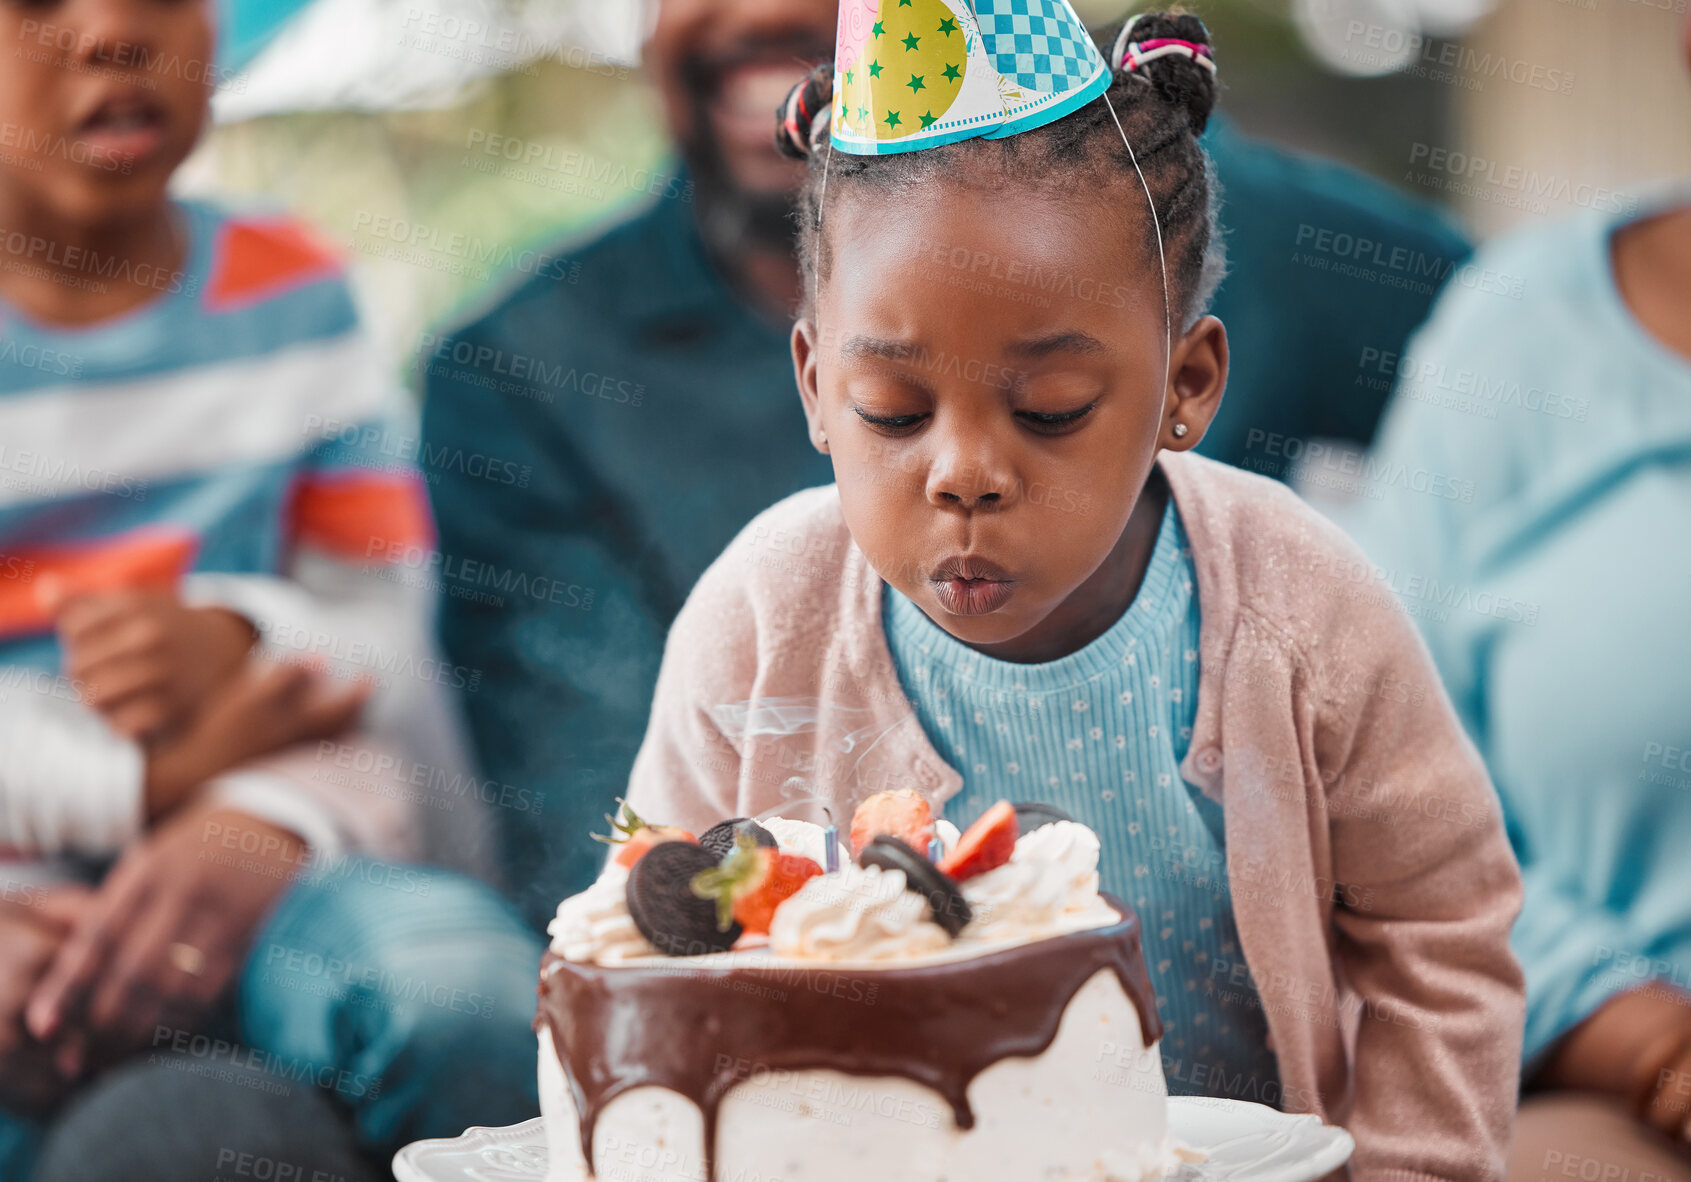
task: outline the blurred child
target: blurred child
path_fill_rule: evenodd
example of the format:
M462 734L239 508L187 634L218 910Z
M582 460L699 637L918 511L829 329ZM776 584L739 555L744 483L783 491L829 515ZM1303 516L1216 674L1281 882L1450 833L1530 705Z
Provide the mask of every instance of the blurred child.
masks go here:
M837 484L797 494L760 515L701 580L674 626L628 800L643 815L698 831L725 817L830 806L836 819L877 789L914 787L961 824L999 797L1054 804L1100 833L1102 886L1137 909L1165 1030L1162 1050L1171 1091L1229 1096L1322 1115L1354 1133L1353 1178L1495 1179L1501 1172L1516 1095L1523 984L1507 942L1521 887L1491 788L1412 626L1385 590L1351 581L1362 555L1279 485L1190 455L1218 408L1228 365L1225 329L1204 310L1223 269L1208 162L1198 144L1217 91L1207 33L1195 16L1144 14L1107 41L1108 90L1038 128L887 155L843 151L831 120L904 136L946 110L911 84L938 71L900 70L897 38L864 50L856 74L897 74L874 99L842 103L823 69L790 103L782 137L812 163L799 215L809 300L791 342L813 444L832 458Z
M8 1108L46 1109L90 1066L146 1044L159 1022L194 1024L229 994L259 927L297 875L361 853L400 859L418 854L428 786L453 770L455 747L429 642L428 592L383 567L433 545L425 499L404 439L385 424L394 387L356 312L341 266L302 228L278 216L238 216L168 196L167 184L207 121L213 38L210 0L0 0L0 387L0 888L0 1029L0 1163L6 1155ZM399 771L384 783L366 757L377 740L399 747ZM274 1010L313 1004L302 996L281 996ZM450 909L447 891L415 904ZM404 899L381 899L382 914L398 914ZM349 940L359 929L346 917L334 930ZM355 730L330 749L312 743Z

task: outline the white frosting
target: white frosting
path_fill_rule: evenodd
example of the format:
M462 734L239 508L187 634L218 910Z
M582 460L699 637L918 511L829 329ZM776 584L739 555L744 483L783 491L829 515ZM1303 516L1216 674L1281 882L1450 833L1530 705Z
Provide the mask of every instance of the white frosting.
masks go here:
M906 889L904 872L847 863L836 874L814 877L776 910L770 932L770 948L776 956L808 960L903 960L946 950L952 939L933 921L930 906L922 897Z
M877 963L960 958L989 951L983 946L1035 940L1118 921L1119 915L1098 895L1099 838L1083 824L1065 821L1047 824L1020 836L1009 863L959 884L973 917L955 941L933 921L928 901L905 888L904 873L856 866L842 845L839 872L813 878L775 911L767 952L744 950L720 955L734 958L774 956L780 960ZM635 927L625 902L628 870L612 861L591 888L562 902L549 928L552 950L569 960L612 965L662 956ZM800 854L825 866L825 828L807 821L775 817L762 822L785 852ZM959 840L956 827L939 819L935 831L948 850Z
M803 820L774 817L758 822L777 840L780 851L810 858L825 869L828 864L826 857L826 832L825 827ZM838 864L842 866L851 861L849 848L836 840Z
M969 940L1033 939L1115 922L1118 914L1098 896L1100 842L1090 828L1068 820L1042 826L1019 838L1009 863L964 881L960 887L973 915L963 934Z
M941 841L944 850L947 854L954 848L960 839L961 833L957 826L949 821L941 818L934 821L935 834Z
M657 955L657 951L638 930L629 913L626 899L627 869L612 861L589 889L563 900L547 929L552 938L551 949L570 961L615 964L637 957Z

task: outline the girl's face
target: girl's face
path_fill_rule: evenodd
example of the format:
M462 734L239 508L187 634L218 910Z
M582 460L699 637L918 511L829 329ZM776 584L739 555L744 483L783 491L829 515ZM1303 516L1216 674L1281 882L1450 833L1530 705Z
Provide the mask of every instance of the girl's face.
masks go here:
M1215 411L1226 378L1226 342L1219 322L1207 317L1175 341L1171 379L1165 388L1165 311L1154 246L1146 262L1138 219L1093 196L1016 190L1014 195L950 183L927 183L903 192L840 196L824 211L832 271L817 293L815 322L801 321L793 332L795 363L814 443L831 455L847 525L879 574L963 642L1003 659L1038 660L1069 651L1107 628L1131 602L1155 535L1161 501L1135 512L1158 449L1194 447Z

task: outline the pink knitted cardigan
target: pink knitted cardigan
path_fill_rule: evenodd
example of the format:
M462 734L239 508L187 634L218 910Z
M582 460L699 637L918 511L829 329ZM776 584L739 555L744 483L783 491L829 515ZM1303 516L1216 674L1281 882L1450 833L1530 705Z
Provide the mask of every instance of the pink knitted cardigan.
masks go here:
M1507 943L1522 889L1487 772L1456 718L1417 630L1362 554L1343 534L1275 482L1187 454L1164 454L1159 462L1190 541L1202 614L1199 702L1183 776L1224 806L1227 870L1244 959L1264 1008L1281 1080L1280 1106L1347 1126L1357 1143L1350 1176L1370 1182L1500 1179L1515 1106L1524 1008L1524 979ZM880 621L882 581L850 538L833 485L798 492L756 517L699 580L669 635L647 733L632 773L629 801L642 815L699 831L726 817L773 812L819 820L825 803L844 826L858 800L880 789L915 787L937 806L961 789L961 777L933 750L901 689Z

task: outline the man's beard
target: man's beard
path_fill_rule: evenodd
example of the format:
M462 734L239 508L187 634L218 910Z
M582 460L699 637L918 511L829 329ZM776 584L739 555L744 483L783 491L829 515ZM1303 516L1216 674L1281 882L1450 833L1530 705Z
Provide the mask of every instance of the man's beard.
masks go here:
M693 176L696 207L702 234L714 255L731 258L737 252L749 249L792 251L795 247L795 227L791 217L798 195L796 190L784 193L747 189L735 179L710 125L709 109L715 95L715 72L707 64L695 62L683 66L682 78L695 119L679 146ZM820 49L795 38L785 43L796 59L814 56ZM776 112L770 111L770 152L774 153Z
M701 233L713 255L729 257L742 250L794 250L796 246L795 228L791 215L798 195L748 191L736 186L718 159L702 159L686 151L695 181L695 201Z

